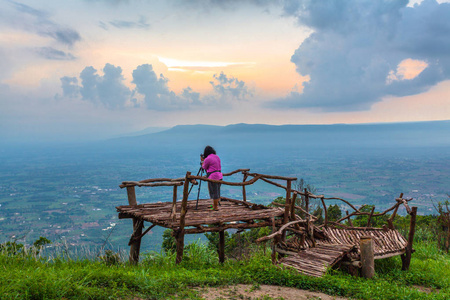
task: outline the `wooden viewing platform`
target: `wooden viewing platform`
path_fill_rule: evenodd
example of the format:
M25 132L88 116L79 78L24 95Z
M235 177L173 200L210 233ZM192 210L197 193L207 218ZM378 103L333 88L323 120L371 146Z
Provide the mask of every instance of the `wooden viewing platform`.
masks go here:
M133 219L133 231L130 241L130 262L136 264L139 260L140 244L141 238L155 226L160 226L171 229L177 242L177 251L176 262L180 263L183 256L185 234L212 232L219 232L219 262L225 262L225 230L231 229L240 230L270 226L273 234L257 239L257 243L272 240L272 262L294 268L301 272L313 276L321 276L330 267L336 264L348 266L350 270L361 269L362 276L369 277L373 276L373 260L402 254L402 269L407 271L410 263L417 211L417 207L410 208L408 202L413 199L404 199L402 193L393 206L381 213L374 213L374 206L370 212L360 211L364 206L357 208L345 199L312 194L306 190L299 191L292 188L292 184L297 178L250 173L249 169L241 169L223 174L224 178L240 172L243 176L242 182L218 181L199 176L195 176L188 172L185 177L176 179L164 178L149 179L138 181L125 181L119 187L127 189L129 205L117 206L120 219L129 218ZM219 211L211 211L212 199L189 200L189 186L197 185L200 181L219 182L224 185L237 186L242 187L242 200L221 197ZM258 181L258 179L286 190L286 204L273 203L272 207L247 202L246 186ZM147 186L151 187L164 186L173 187L173 202L137 204L135 186ZM404 206L411 217L409 236L407 240L393 227L393 221L400 206ZM327 200L342 201L354 211L334 222L328 220ZM324 224L316 224L318 219L309 212L309 199L320 199L324 213ZM371 223L375 217L383 216L392 211L383 228L372 228ZM367 227L353 227L352 217L367 215ZM178 186L183 186L182 200L177 202ZM303 208L296 205L297 197L302 197ZM152 224L143 232L144 223L148 222ZM286 181L286 186L273 180ZM277 252L282 259L277 259Z
M200 199L198 202L198 208L196 209L197 200L188 200L186 206L185 227L195 227L190 229L185 229L186 234L192 233L217 232L226 229L233 229L266 227L272 224L266 220L283 216L284 210L277 207L270 207L222 197L220 203L220 207L218 211L211 211L212 199ZM156 225L176 230L180 227L181 208L182 202L177 202L175 207L176 213L172 215L172 202L160 203L144 204L133 206L129 205L116 207L120 213L118 218L138 218Z

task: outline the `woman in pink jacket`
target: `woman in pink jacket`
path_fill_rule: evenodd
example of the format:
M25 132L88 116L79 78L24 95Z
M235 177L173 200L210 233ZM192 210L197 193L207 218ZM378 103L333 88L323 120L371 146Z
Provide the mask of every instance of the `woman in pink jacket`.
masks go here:
M212 146L206 146L203 154L201 157L202 164L202 168L207 171L207 178L215 180L222 180L223 176L221 172L221 163L220 159L216 154L216 152ZM218 210L218 206L220 198L220 188L221 184L219 183L208 182L208 188L211 200L213 198L213 210Z

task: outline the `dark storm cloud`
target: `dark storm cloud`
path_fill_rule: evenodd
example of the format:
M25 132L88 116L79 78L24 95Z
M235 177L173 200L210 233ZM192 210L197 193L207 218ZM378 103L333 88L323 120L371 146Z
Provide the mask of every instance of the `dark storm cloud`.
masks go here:
M11 25L26 31L35 33L42 36L47 36L52 38L58 42L69 46L73 46L77 42L81 40L81 37L79 33L73 29L56 23L50 20L49 14L45 12L24 4L12 1L9 1L19 14L15 18L11 18L11 16L5 16L6 18L10 18Z
M71 53L67 53L63 51L55 49L51 47L43 47L39 48L36 48L36 53L37 53L41 56L47 59L54 60L72 60L76 59Z
M450 78L450 4L446 3L439 4L433 0L427 0L413 7L407 7L408 0L389 1L355 0L344 1L334 0L313 1L309 0L288 0L283 3L284 15L296 17L298 23L311 27L314 31L297 49L291 59L300 75L310 75L310 81L304 84L303 93L292 92L288 97L270 104L274 107L313 107L328 111L367 110L374 103L389 95L404 96L423 92L439 82ZM427 62L428 67L414 79L387 81L390 72L395 72L399 63L408 58Z

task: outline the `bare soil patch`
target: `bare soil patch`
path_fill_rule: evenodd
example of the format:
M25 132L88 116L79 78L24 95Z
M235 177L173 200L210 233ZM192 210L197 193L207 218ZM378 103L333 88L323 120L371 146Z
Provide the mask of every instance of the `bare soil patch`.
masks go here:
M264 285L236 285L232 286L203 288L198 290L205 300L230 300L234 299L251 300L255 300L259 299L264 300L280 299L289 300L304 300L308 299L335 300L340 300L349 299L340 297L327 295L323 293L310 291L287 287Z

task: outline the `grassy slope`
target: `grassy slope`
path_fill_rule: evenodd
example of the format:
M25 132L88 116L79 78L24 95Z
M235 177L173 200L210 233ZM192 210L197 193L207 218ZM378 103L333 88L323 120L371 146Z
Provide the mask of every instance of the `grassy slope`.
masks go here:
M223 285L240 283L255 284L269 284L321 291L328 294L363 299L450 299L450 255L439 252L435 247L428 244L417 244L410 271L406 272L400 271L401 265L399 257L378 261L376 278L372 280L358 278L336 271L332 271L322 278L311 278L289 270L282 270L270 264L270 254L256 254L246 261L230 261L222 265L217 264L213 254L205 247L199 244L186 256L184 263L176 267L173 256L147 255L139 266L134 267L124 264L109 266L100 261L84 260L77 261L65 259L39 260L17 256L11 257L0 255L0 291L1 299L110 299L140 297L148 299L158 299L177 298L194 299L198 297L191 287ZM432 292L426 293L418 290L415 285L431 288Z

